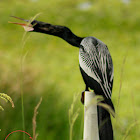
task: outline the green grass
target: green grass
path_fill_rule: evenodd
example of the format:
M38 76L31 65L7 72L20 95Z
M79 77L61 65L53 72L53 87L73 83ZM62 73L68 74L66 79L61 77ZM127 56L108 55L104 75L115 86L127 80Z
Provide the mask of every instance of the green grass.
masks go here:
M140 116L140 112L139 108L140 104L140 85L139 87L140 79L140 66L139 64L140 60L139 56L140 48L140 36L139 32L140 16L139 12L140 2L136 0L127 5L117 0L104 2L104 0L94 1L90 9L83 11L77 8L77 5L84 1L80 0L76 1L64 1L60 0L42 1L33 2L25 0L23 1L6 1L0 2L1 6L0 11L1 20L0 29L1 29L0 38L0 92L8 93L15 103L15 108L12 110L10 105L4 104L5 111L1 112L0 119L0 138L4 139L9 132L22 128L21 98L20 95L20 64L21 42L24 30L21 27L7 23L14 20L8 16L13 15L28 19L41 12L42 14L36 19L46 22L55 24L68 26L76 34L80 36L94 36L100 39L107 44L113 59L114 67L114 84L112 97L115 107L117 107L120 87L120 77L122 82L122 86L120 96L119 108L115 108L118 115L117 119L112 118L115 136L115 139L124 139L124 137L127 133L127 140L136 140L140 138L139 129L139 125L134 125L132 129L128 129L135 123L135 120L139 121ZM72 102L73 97L75 93L81 93L85 87L79 70L78 61L78 49L71 46L64 41L58 38L43 34L35 33L29 33L30 37L27 41L23 49L23 55L27 54L23 67L23 87L24 101L25 123L25 130L31 134L32 134L32 122L33 110L41 95L43 99L39 112L37 120L37 126L38 140L45 139L53 140L54 139L69 139L69 124L68 111ZM76 121L73 130L73 140L78 139L82 139L83 107L80 102L80 95L76 105L80 109L79 116ZM13 136L15 140L22 139L22 135L17 136ZM124 66L123 64L124 56L126 59ZM123 74L121 77L122 65L123 65Z

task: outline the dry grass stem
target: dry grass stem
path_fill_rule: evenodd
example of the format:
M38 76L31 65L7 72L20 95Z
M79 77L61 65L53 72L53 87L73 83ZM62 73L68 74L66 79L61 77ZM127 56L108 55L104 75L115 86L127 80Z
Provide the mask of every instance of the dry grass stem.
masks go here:
M38 109L42 101L42 97L41 96L40 100L34 109L34 113L32 121L33 125L33 140L36 140L38 135L37 133L36 135L36 118L38 113Z

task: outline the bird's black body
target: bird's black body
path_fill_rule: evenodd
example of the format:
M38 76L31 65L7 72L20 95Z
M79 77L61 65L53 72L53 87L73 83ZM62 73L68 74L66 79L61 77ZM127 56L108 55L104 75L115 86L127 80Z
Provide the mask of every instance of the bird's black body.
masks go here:
M101 95L104 97L104 101L102 102L106 103L111 106L114 111L114 107L111 100L111 96L113 84L113 65L112 61L111 56L106 45L102 42L94 37L85 37L80 44L79 56L80 70L83 78L86 85L86 91L89 88L93 89L96 95ZM110 115L105 109L99 106L97 107L98 111L98 120L99 132L100 140L113 140L113 131L111 122Z
M96 95L101 95L105 98L103 102L107 104L112 107L114 111L114 107L112 103L111 98L113 83L113 66L112 59L107 47L103 42L98 39L94 37L88 37L82 38L84 37L79 37L72 33L70 29L64 26L52 25L51 24L38 21L34 20L35 21L32 21L30 25L33 25L33 32L38 32L53 35L61 38L68 42L70 44L79 48L79 60L80 70L84 81L86 86L86 90L88 90L88 88L93 89ZM98 107L98 114L99 134L100 140L113 140L113 131L111 122L110 115L105 109L99 106ZM24 25L22 24L22 26L26 26Z

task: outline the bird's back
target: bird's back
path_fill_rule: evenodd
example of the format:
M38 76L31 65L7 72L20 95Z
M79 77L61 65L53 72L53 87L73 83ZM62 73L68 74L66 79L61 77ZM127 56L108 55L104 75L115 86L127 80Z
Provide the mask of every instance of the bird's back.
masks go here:
M88 75L89 79L92 78L94 81L93 85L92 83L91 80L87 83L91 89L94 89L96 94L101 94L106 98L111 98L112 89L113 83L113 65L111 56L107 47L104 43L97 39L93 37L87 37L82 40L80 49L79 54L79 60L80 66L87 75ZM95 85L99 87L101 88L96 91ZM103 92L104 93L99 93L99 92Z

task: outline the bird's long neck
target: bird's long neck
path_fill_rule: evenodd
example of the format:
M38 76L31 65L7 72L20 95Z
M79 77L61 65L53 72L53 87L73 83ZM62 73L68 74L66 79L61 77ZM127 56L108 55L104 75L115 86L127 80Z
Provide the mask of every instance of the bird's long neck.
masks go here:
M47 34L57 36L63 39L69 43L70 44L74 46L79 47L81 42L83 38L77 36L73 33L72 32L70 29L64 26L53 25L51 24L38 21L35 20L30 24L34 25L35 23L34 30L36 32L38 32Z

